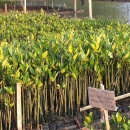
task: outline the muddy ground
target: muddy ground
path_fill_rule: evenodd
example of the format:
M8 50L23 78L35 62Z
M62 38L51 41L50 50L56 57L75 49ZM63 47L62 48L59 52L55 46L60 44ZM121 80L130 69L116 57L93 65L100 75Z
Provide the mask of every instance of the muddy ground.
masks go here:
M101 117L101 110L97 108L92 108L92 109L82 112L78 113L80 114L76 116L69 116L66 118L63 117L59 118L56 116L55 115L55 120L53 121L48 121L48 123L44 124L45 125L39 124L39 129L36 128L36 124L34 122L33 125L33 130L82 130L83 127L84 129L84 117L90 113L88 112L93 112L94 114L94 118L93 125L95 129L96 130L101 130L101 123L100 125ZM109 111L109 119L113 119L111 117L112 114L116 114L117 111L121 112L122 115L126 115L130 120L130 98L127 98L116 102L116 104L118 108L116 112L112 111ZM30 127L29 123L25 128L26 130L30 130L29 125Z

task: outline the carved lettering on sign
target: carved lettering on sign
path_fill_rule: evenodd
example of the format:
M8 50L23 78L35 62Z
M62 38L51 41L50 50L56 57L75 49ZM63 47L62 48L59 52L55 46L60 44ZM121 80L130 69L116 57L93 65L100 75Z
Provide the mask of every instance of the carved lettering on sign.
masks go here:
M88 89L89 97L89 102L91 106L104 109L107 110L116 111L115 96L114 91L103 90L101 89L93 88L89 87Z

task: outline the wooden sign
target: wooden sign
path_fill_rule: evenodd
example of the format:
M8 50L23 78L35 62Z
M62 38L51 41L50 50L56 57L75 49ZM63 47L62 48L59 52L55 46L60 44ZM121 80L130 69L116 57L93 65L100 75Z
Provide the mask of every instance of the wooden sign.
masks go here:
M22 111L21 98L21 84L19 83L17 83L17 128L18 130L22 130Z
M111 91L94 88L90 87L88 89L89 101L90 105L97 108L101 108L107 110L116 111L116 109L115 96L114 91Z

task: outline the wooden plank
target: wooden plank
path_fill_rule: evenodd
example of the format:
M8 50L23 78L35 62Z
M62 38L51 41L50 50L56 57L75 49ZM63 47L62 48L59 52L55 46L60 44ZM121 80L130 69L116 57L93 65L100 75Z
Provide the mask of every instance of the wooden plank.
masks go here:
M70 130L77 129L77 125L73 125L71 126L65 127L57 129L58 130Z
M67 14L74 13L74 11L61 11L63 12L58 12L58 14ZM85 11L83 10L77 10L76 13L83 13ZM53 13L54 13L54 12L53 11Z
M115 95L114 91L112 91L101 89L90 87L88 87L89 102L90 105L94 107L103 109L107 110L116 111Z
M120 100L124 98L130 97L130 93L129 93L115 97L116 102L118 100Z
M88 128L84 127L82 128L80 129L82 130L91 130Z
M120 100L124 98L130 97L130 93L125 94L120 96L115 97L115 101ZM86 106L82 108L80 108L80 112L91 109L92 108L94 108L90 105L89 105L87 106Z

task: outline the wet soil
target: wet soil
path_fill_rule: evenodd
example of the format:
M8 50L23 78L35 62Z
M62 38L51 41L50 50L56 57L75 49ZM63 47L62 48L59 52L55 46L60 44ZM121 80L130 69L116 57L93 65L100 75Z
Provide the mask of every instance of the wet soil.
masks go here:
M73 9L69 8L55 6L51 7L53 6L42 6L44 5L40 6L41 5L37 6L39 5L35 6L30 6L32 5L28 6L27 5L26 10L29 12L35 11L38 12L42 9L46 12L58 12L71 11L75 11ZM23 11L23 7L21 6L7 6L7 10L10 11L10 10L14 11L18 10L19 11ZM1 10L2 12L5 11L4 7L0 8L3 10Z
M37 124L33 123L33 130L83 130L84 126L83 121L84 123L84 117L90 113L88 112L93 112L94 114L94 118L93 125L95 129L96 130L101 130L101 122L100 124L101 118L101 110L96 108L92 108L92 109L79 113L79 115L75 116L69 116L65 118L66 117L57 118L59 117L55 116L53 121L48 121L48 123L47 123L43 125L44 124L39 124L39 128L38 129ZM130 120L130 98L127 98L116 102L118 108L116 112L112 111L109 111L109 120L113 119L111 117L112 114L116 114L117 111L121 112L122 115L126 115ZM24 128L27 130L31 130L29 126L30 126L29 124Z

